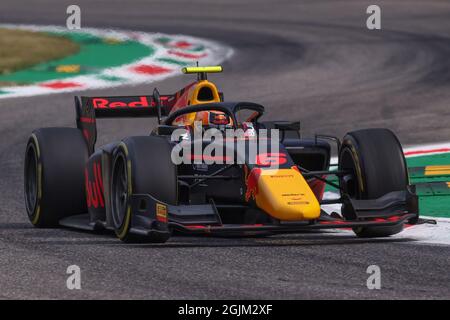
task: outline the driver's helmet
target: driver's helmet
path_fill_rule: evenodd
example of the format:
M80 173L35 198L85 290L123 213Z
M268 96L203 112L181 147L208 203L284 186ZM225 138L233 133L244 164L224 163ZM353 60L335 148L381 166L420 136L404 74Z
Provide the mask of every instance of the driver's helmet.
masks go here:
M204 127L226 127L231 126L233 125L231 117L223 112L219 111L201 111L196 113L195 121L200 121Z

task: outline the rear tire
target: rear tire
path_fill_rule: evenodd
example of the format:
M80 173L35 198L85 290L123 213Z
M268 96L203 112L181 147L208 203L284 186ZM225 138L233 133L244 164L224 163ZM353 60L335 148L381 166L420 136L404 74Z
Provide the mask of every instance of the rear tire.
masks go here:
M144 242L159 243L166 242L169 238L171 234L157 233L152 233L146 237L134 235L130 231L133 217L131 211L130 196L133 194L150 194L155 198L165 203L175 205L177 202L177 184L176 167L171 160L171 146L165 138L149 136L143 136L141 137L131 137L126 139L121 142L114 153L111 180L111 208L112 218L116 234L119 239L125 242Z
M24 189L26 210L31 223L36 227L55 227L62 218L87 212L84 178L84 169L88 157L88 153L85 141L80 130L73 128L46 128L35 130L28 140L25 156L24 175Z
M339 170L350 170L354 179L350 180L341 179L341 186L344 186L348 195L354 199L376 199L389 192L396 191L405 190L409 182L408 173L405 159L401 145L393 132L387 129L366 129L348 133L344 138L339 157ZM403 231L403 224L379 227L362 227L353 229L357 236L362 237L386 237Z

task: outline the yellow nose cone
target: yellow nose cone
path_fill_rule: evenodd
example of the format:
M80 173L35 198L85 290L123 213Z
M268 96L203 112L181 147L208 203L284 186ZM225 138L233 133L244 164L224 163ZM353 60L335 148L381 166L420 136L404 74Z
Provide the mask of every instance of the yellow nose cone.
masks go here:
M257 184L257 191L255 197L257 206L276 219L287 221L296 221L317 219L320 215L320 206L318 201L308 184L300 173L294 169L269 169L265 170L261 170Z

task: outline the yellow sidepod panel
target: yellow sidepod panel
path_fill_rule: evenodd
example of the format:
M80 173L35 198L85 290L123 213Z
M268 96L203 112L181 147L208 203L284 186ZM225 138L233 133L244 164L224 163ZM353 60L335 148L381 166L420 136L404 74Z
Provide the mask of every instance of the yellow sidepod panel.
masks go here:
M257 182L257 191L255 195L256 204L260 208L276 219L287 221L296 221L317 219L320 215L320 206L318 200L301 174L296 169L262 169Z

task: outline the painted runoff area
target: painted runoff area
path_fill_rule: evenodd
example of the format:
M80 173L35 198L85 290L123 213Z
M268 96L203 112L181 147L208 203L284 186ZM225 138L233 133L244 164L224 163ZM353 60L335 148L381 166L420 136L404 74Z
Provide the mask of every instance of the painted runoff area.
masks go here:
M68 30L62 27L48 26L12 25L0 24L0 28L20 29L55 34L66 37L80 45L79 53L61 59L38 64L29 68L6 74L0 75L0 82L19 84L16 86L0 87L0 99L89 89L111 87L130 84L149 83L172 76L179 75L181 67L195 65L198 61L199 65L218 64L229 58L233 53L232 49L228 47L213 41L182 35L173 35L127 31L95 29Z

